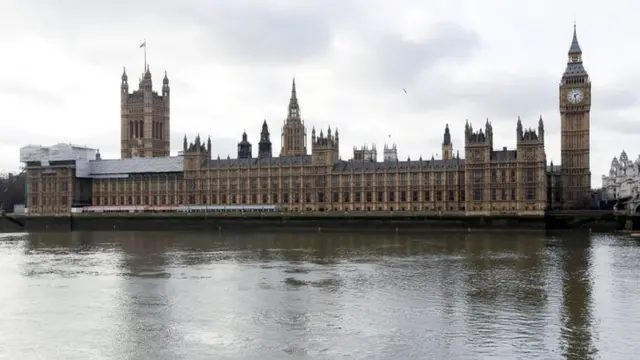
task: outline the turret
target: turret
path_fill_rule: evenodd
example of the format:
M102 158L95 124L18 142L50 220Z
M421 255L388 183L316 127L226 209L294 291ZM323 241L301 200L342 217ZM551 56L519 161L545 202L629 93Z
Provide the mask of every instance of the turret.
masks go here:
M452 158L452 145L450 132L448 124L446 124L444 132L443 140L442 145L442 157L444 160L448 160Z
M318 137L316 136L314 128L312 131L312 154L314 163L319 164L323 164L330 165L339 160L339 142L333 134L332 134L330 126L327 131L326 137L321 129Z
M370 149L367 145L363 145L359 148L354 146L353 153L353 160L359 161L363 161L376 162L377 160L377 152L376 145L373 143Z
M394 143L390 145L385 144L384 146L383 153L383 161L386 162L396 162L398 161L398 157L397 148L395 143Z
M238 159L250 159L252 156L252 144L248 141L248 137L246 131L244 131L242 135L242 140L238 143L237 156Z
M542 117L542 115L541 114L539 119L538 126L538 135L541 141L544 142L544 125Z
M493 147L493 131L491 123L490 123L487 118L484 131L481 129L475 132L474 133L473 126L467 121L465 127L465 146L467 147L472 146Z
M185 170L197 170L201 168L204 161L211 159L210 145L210 141L207 141L207 144L201 141L200 135L198 134L193 142L186 145L184 153L183 152ZM186 135L184 141L187 142Z
M519 116L518 119L516 133L517 131L517 144L544 144L543 136L539 136L544 133L544 128L542 118L539 119L538 124L538 133L535 129L531 128L523 130L522 122Z
M258 158L272 158L272 145L270 139L270 135L267 123L265 118L263 123L260 137Z
M123 68L123 72L121 78L121 96L123 97L123 101L125 101L125 103L129 92L128 83L128 77L126 73L126 68Z
M166 70L165 73L163 80L162 95L165 96L169 96L170 92L169 81Z

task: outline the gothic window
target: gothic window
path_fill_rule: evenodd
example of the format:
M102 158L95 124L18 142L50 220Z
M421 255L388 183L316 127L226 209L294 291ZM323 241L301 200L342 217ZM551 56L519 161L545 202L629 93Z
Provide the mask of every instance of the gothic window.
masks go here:
M532 201L536 200L535 188L527 188L525 193L525 197L527 201Z
M534 170L532 169L527 169L526 172L526 182L528 182L530 183L535 181L534 172Z
M474 201L482 201L483 197L482 191L484 191L481 189L474 189L473 192L473 197Z
M473 174L474 176L474 182L475 184L479 184L483 183L483 181L482 170L475 170ZM475 200L475 196L474 194L474 198Z

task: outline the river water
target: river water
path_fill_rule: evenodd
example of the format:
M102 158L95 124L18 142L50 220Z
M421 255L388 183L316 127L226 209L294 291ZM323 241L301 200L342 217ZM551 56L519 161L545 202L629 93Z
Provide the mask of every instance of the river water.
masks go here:
M548 236L530 233L494 234L486 233L401 235L315 234L242 234L150 232L83 232L0 235L0 359L139 359L366 359L637 359L640 349L640 239L615 235Z

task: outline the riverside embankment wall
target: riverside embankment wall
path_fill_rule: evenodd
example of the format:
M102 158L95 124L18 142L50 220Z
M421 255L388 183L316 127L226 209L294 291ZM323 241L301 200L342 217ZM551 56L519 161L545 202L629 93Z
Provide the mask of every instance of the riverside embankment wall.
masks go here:
M293 214L289 213L251 214L206 214L194 213L172 214L156 213L114 214L84 214L60 216L13 216L23 227L6 219L0 219L0 231L82 231L125 230L129 231L188 230L274 231L397 231L410 232L436 230L457 230L461 231L478 230L531 230L535 231L548 230L581 229L595 231L611 231L623 228L626 220L605 212L585 212L577 213L548 214L544 216L465 216L421 214L376 214L372 213L352 214L321 213Z

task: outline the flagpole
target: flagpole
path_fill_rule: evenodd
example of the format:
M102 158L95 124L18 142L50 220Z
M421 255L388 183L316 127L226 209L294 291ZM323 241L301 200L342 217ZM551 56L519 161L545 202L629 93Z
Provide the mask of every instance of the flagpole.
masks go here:
M147 68L147 52L146 37L144 40L144 71L146 74Z

